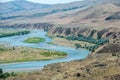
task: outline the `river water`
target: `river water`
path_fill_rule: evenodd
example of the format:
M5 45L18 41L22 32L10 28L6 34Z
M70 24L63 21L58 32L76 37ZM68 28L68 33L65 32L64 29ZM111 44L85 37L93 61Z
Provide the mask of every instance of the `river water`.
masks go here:
M32 30L30 34L16 36L8 37L0 38L0 42L2 43L6 43L10 46L18 46L27 47L40 48L44 49L53 50L64 52L65 52L69 55L68 56L64 58L56 59L41 61L36 61L24 62L14 63L10 63L0 64L0 68L2 68L4 72L8 72L15 71L13 72L20 71L28 71L41 69L45 66L49 64L61 62L68 62L72 60L78 60L86 58L90 52L87 50L83 49L79 49L79 50L74 48L62 46L50 44L47 43L52 41L52 39L44 35L46 35L46 32L42 30ZM41 43L36 44L32 44L24 43L23 41L28 38L30 37L42 37L46 39L46 41Z

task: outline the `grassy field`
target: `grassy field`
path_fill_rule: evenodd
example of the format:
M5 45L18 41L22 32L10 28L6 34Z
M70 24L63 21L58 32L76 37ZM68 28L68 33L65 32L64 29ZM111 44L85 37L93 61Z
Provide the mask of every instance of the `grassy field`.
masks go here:
M65 57L67 54L63 52L53 51L49 50L37 49L33 48L19 47L8 47L0 46L0 63L6 63L21 62L30 61L45 60L57 58Z
M32 37L27 39L23 42L28 43L38 43L46 41L45 40L45 38L36 37Z
M53 41L49 43L52 44L63 45L64 46L75 47L75 44L81 44L81 46L86 46L84 45L88 46L91 46L96 45L91 43L80 41L70 41L66 39L62 38L53 38Z

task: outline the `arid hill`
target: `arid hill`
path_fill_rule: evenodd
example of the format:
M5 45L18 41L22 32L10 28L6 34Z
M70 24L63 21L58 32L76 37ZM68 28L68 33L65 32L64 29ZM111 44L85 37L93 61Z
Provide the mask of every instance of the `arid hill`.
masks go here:
M120 5L119 7L120 1L120 0L84 0L86 1L81 1L64 4L47 5L43 4L38 4L25 1L24 1L16 3L14 1L6 3L0 3L2 4L0 7L1 13L4 9L6 11L9 11L9 9L13 10L13 12L5 14L1 14L0 17L0 26L9 25L19 24L23 24L28 23L26 24L33 23L50 23L56 25L61 25L66 26L66 25L70 26L70 27L81 26L85 27L88 26L90 27L91 26L95 28L116 27L120 28L119 27L120 23L119 23ZM14 5L18 5L17 8L19 6L23 9L22 10L14 11L14 8L16 9L16 6ZM9 6L9 4L14 7L12 7L8 7L8 10L7 9L7 7L5 7L6 9L5 9L1 7L7 6ZM24 6L23 5L29 6L28 7L28 8ZM34 5L37 5L35 8ZM72 26L69 25L74 25ZM19 3L20 3L19 5L18 4ZM30 6L31 4L31 8ZM22 5L23 7L21 7ZM26 5L27 4L29 5ZM38 6L40 7L37 7Z

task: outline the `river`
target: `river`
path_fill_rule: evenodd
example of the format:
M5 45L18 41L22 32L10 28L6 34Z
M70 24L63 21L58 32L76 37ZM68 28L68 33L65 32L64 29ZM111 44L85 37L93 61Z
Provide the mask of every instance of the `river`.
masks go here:
M82 49L77 49L69 47L62 46L58 45L49 44L47 43L52 41L52 39L46 36L45 36L47 32L46 32L42 30L31 30L31 33L29 34L16 36L8 37L0 38L0 42L2 43L6 43L10 46L17 46L28 47L39 48L43 49L54 50L58 51L65 52L69 55L68 56L64 58L56 59L41 61L36 61L24 62L14 63L10 63L0 64L0 68L2 68L4 72L8 72L15 71L13 72L20 71L28 71L41 69L45 66L49 64L51 64L61 62L68 62L72 60L78 60L86 58L90 52L88 50ZM36 44L32 44L24 43L23 41L28 38L30 37L42 37L46 39L46 41L41 43Z

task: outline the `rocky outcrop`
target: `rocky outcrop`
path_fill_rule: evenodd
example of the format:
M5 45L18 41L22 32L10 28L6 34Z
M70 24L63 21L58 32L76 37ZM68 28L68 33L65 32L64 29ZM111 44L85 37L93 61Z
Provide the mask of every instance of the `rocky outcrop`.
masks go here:
M112 15L106 18L105 20L120 20L120 12L117 12Z
M104 45L101 49L97 48L100 49L95 53L120 53L120 44L115 44L111 43L106 45Z

